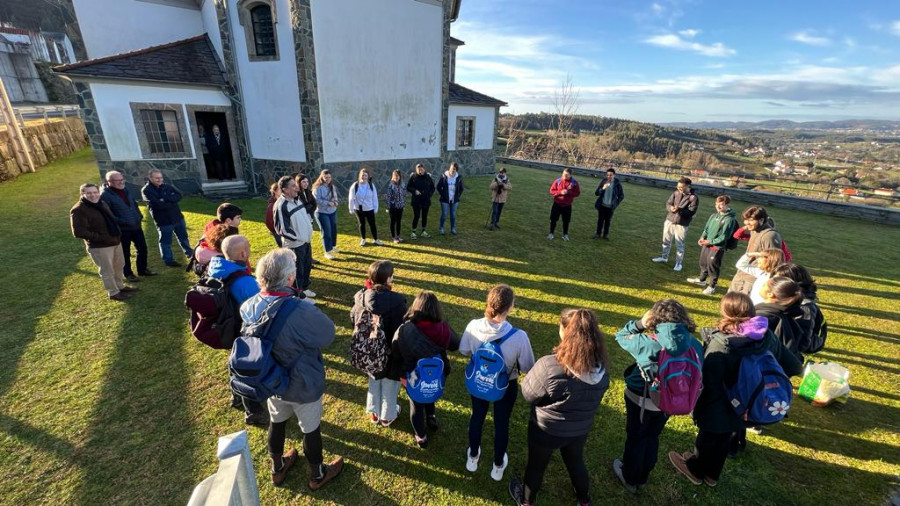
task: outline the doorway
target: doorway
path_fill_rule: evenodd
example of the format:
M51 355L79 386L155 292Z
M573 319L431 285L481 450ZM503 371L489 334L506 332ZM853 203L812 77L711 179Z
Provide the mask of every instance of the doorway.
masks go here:
M206 112L196 111L195 115L196 127L206 173L207 179L211 181L216 180L223 181L236 179L235 166L232 153L230 133L228 127L226 114L222 112Z

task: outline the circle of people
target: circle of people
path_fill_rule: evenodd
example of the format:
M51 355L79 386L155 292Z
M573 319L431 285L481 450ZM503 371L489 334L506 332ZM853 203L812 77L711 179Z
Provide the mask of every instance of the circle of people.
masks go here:
M610 384L607 344L593 310L565 309L559 317L559 341L550 354L535 360L528 334L508 321L515 307L515 291L504 283L488 290L483 318L473 319L460 335L451 328L433 291L421 291L408 306L405 296L392 290L394 267L388 259L370 264L364 286L353 296L350 362L369 379L364 415L373 424L387 429L401 416L400 389L406 390L414 445L426 449L439 427L436 405L451 367L447 353L457 351L470 359L463 376L472 402L464 467L473 474L479 467L483 427L488 411L493 408L494 439L490 477L501 482L508 464L509 422L519 391L531 407L527 433L527 462L523 476L508 480L508 491L517 505L534 504L552 454L559 449L579 504L590 504L589 475L582 453L597 410ZM615 340L634 360L623 372L626 436L621 457L610 464L622 487L635 494L645 487L657 462L660 434L671 416L690 413L698 429L694 449L667 455L673 467L693 484L716 487L728 455L735 456L746 446L746 434L773 420L757 420L736 409L733 390L745 373L747 357L770 356L787 377L801 374L803 355L822 348L815 282L805 267L790 262L789 251L763 206L745 208L739 227L728 196L720 195L702 233L699 275L686 280L714 294L725 252L742 239L750 241L736 266L738 270L720 304L720 318L715 327L700 329L700 341L693 336L697 328L687 309L675 299L662 299L616 332ZM197 286L226 293L226 308L191 309L191 333L213 347L230 349L232 407L244 412L246 423L266 427L273 485L280 486L299 457L297 449L285 451L286 423L295 415L303 434L303 453L309 467L309 488L315 491L340 474L344 459L324 460L320 426L326 377L322 351L335 340L335 325L316 305L310 283L312 221L319 223L326 258L334 259L338 200L330 172L324 169L312 185L307 175L285 176L272 185L265 222L279 247L263 256L251 270L249 240L237 233L243 211L232 203L221 204L196 248L189 244L178 191L153 170L141 192L158 230L160 254L168 267L181 267L170 250L173 232L194 271L203 276ZM70 212L73 235L83 239L111 300L126 300L138 290L123 281L140 281L131 269L130 245L135 244L137 274L150 277L139 209L119 172L109 171L102 191L93 183L80 186L81 197ZM429 237L426 229L430 197L437 189L441 204L440 234L449 215L451 234L456 234L456 211L464 186L455 162L436 184L420 164L403 187L401 172L393 171L387 195L393 242L402 242L399 225L409 192L414 214L410 238ZM652 262L667 263L673 240L676 248L674 271L682 271L685 235L700 203L689 178L682 178L666 204L662 251ZM349 207L358 220L362 246L367 245L366 224L380 246L374 218L379 200L366 168L349 190ZM580 195L580 185L567 168L551 185L550 240L561 217L566 241L573 199ZM597 238L608 239L613 212L625 196L614 169L609 169L596 190ZM511 184L504 168L489 183L493 194L490 229L496 229ZM680 386L690 399L679 399L663 372L672 357L687 357L683 377L695 377ZM779 421L790 407L786 402L769 409ZM223 315L230 312L238 323L222 327Z

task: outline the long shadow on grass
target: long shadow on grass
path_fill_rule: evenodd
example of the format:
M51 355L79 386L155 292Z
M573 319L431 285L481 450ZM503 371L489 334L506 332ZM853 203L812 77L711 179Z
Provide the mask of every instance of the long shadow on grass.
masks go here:
M188 399L190 377L184 347L183 320L170 318L150 320L156 314L182 313L181 301L164 296L181 289L172 284L172 288L158 293L140 292L128 302L128 310L123 319L100 393L91 416L91 433L78 453L79 459L85 463L85 480L78 494L77 504L166 503L184 503L194 484L192 468L199 443L196 439Z
M828 348L819 353L824 354L834 354L857 358L865 362L872 361L888 363L900 366L900 358L892 358L855 352L843 349L832 348ZM876 367L879 365L874 363L872 367Z
M819 302L819 304L825 311L838 311L856 314L867 317L884 319L890 321L895 321L900 320L900 313L880 310L863 307L851 306L826 302Z
M857 438L835 430L823 430L817 427L782 425L772 434L779 439L795 445L817 451L824 451L861 460L883 460L891 464L900 464L900 447L880 442Z
M881 398L886 399L890 399L896 401L900 401L900 395L892 393L884 392L856 385L853 385L851 388L852 392L861 392L872 396Z
M876 330L861 328L829 323L829 329L832 333L845 334L853 337L871 339L885 342L891 344L900 344L900 334L886 332L881 329Z

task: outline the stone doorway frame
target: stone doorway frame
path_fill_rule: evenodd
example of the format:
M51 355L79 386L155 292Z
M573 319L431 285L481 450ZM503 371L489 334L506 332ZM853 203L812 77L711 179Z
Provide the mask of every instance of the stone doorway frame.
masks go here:
M187 122L196 157L201 184L216 181L208 179L206 166L202 154L202 148L198 132L195 113L224 113L225 115L235 172L235 181L245 183L246 179L238 148L237 127L233 111L231 106L220 106L196 104L185 104L185 109L188 117Z

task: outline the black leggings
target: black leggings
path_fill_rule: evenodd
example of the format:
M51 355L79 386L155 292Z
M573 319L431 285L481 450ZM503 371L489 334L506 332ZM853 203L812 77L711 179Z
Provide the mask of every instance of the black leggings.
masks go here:
M533 503L540 488L546 468L554 451L559 448L564 463L566 467L578 501L582 503L590 502L589 488L590 482L583 455L587 434L575 437L557 437L545 432L533 420L528 423L528 457L524 479L526 502Z
M416 436L421 439L427 437L425 418L426 416L430 417L435 416L436 412L434 403L417 403L411 400L409 401L410 409L410 420Z
M563 228L563 235L568 235L569 225L571 218L572 206L562 206L555 202L554 202L551 209L550 222L550 234L554 233L555 231L558 219L562 216Z
M366 223L367 221L374 240L378 240L377 228L375 218L375 210L363 211L360 207L355 214L358 221L359 232L362 239L366 239Z
M518 388L516 380L511 380L503 398L493 403L494 423L494 450L493 461L495 465L501 466L507 450L509 435L509 423L512 410L517 398ZM469 423L469 445L470 457L478 454L481 443L484 422L491 402L471 396L472 406L472 413Z
M413 214L412 229L415 230L418 225L420 217L421 215L421 222L423 231L427 226L429 206L424 206L414 203L412 205L413 210Z
M403 214L404 208L389 208L390 224L390 233L392 238L399 237L401 232L401 222Z
M310 469L310 475L314 478L320 476L320 468L323 461L323 448L320 427L314 431L303 435L303 452ZM284 454L284 446L286 435L286 429L287 421L278 423L270 422L268 432L267 445L269 454L273 459Z

